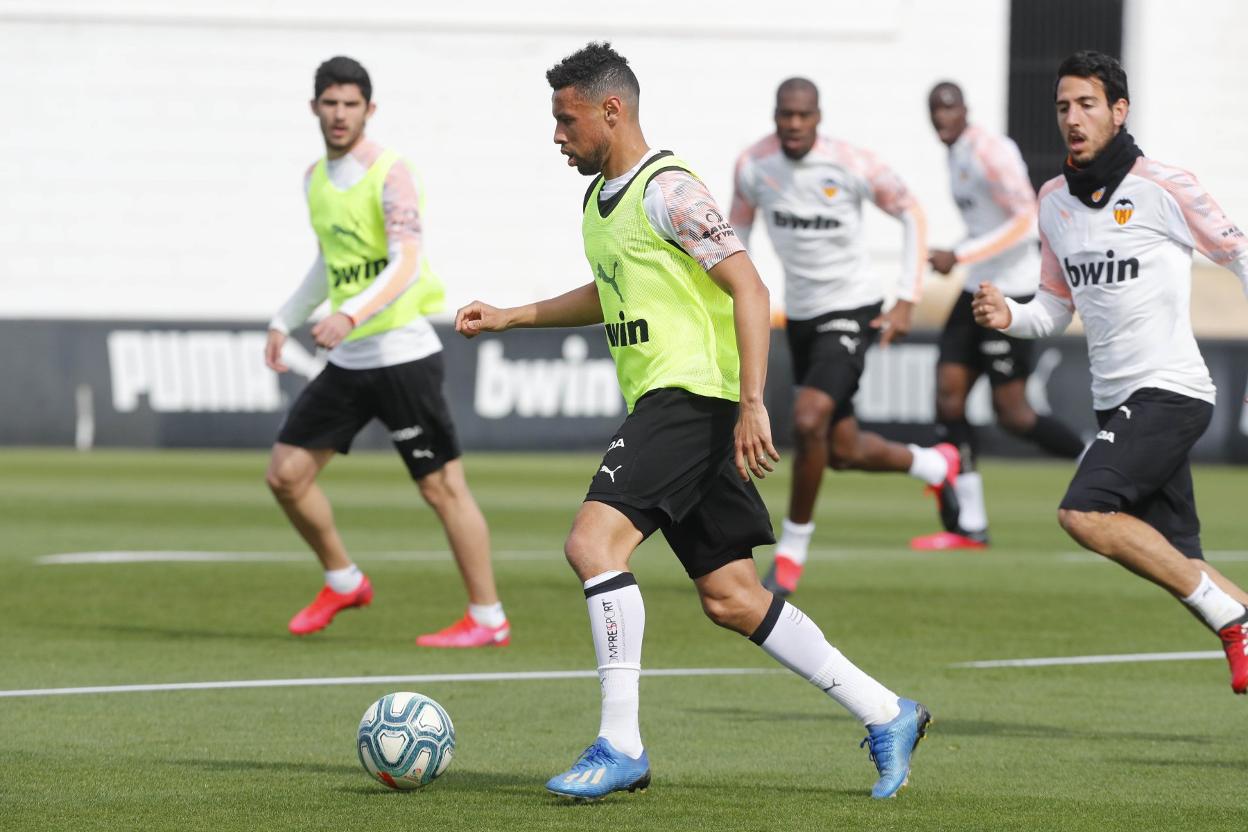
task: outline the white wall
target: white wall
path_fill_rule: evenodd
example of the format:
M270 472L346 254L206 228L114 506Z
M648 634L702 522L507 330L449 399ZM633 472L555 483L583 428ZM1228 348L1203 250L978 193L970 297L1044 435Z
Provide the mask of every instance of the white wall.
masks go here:
M1147 156L1192 171L1241 228L1248 227L1248 117L1245 111L1245 89L1248 84L1248 5L1240 0L1202 0L1197 15L1192 5L1158 0L1126 0L1123 64L1128 73L1132 103L1127 126Z
M303 171L323 150L308 104L315 65L332 54L348 54L362 61L372 74L378 110L369 134L407 154L423 171L429 201L426 222L428 250L454 305L476 296L505 305L550 295L590 279L579 248L579 202L587 182L565 166L553 143L545 69L590 39L608 38L631 60L643 87L642 121L652 146L675 149L695 164L726 207L733 161L742 148L769 131L774 88L787 75L807 74L822 87L825 131L873 148L912 185L928 209L934 242L950 243L961 231L948 196L943 153L927 122L924 95L934 81L951 77L965 86L975 119L998 130L1005 122L1008 3L1003 0L930 3L913 0L789 0L777 7L739 0L690 5L638 0L604 13L594 4L484 0L469 4L358 0L349 6L328 0L224 0L175 4L153 0L0 0L0 91L8 121L0 135L0 317L187 317L266 319L302 275L315 252L300 188ZM899 227L874 210L867 225L885 277L895 275ZM757 258L769 283L778 270L764 242Z

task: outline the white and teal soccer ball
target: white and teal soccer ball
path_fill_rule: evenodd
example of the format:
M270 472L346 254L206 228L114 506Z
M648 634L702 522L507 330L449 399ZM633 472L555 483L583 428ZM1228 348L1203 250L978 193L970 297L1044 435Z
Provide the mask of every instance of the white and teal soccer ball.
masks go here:
M359 759L368 773L392 789L411 790L427 785L444 772L451 762L455 745L455 735L452 721L444 708L431 698L415 692L395 692L384 696L368 708L359 725L357 740Z

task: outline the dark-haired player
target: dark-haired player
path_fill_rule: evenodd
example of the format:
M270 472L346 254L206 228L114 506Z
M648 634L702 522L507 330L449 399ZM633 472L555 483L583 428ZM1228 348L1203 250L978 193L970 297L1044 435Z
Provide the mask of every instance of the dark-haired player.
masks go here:
M1036 229L1037 204L1025 163L1013 140L970 123L961 87L947 80L934 86L928 98L930 119L941 142L947 146L952 195L967 228L967 236L953 249L931 249L928 258L934 270L947 276L956 265L967 266L964 289L953 305L941 336L937 375L936 415L945 438L960 449L962 466L955 485L959 504L958 523L942 532L913 539L912 544L917 549L981 548L988 544L988 524L982 480L977 470L976 434L965 415L967 396L979 377L986 374L991 385L992 405L999 424L1010 433L1033 442L1054 455L1074 459L1083 451L1083 443L1071 429L1053 417L1036 414L1026 399L1026 383L1032 369L1033 342L976 326L971 310L972 296L980 282L991 282L1007 296L1026 303L1035 293L1039 262Z
M748 474L763 477L777 458L763 397L769 333L769 295L711 194L679 157L649 149L638 120L639 85L626 60L605 44L592 43L548 71L555 124L554 139L572 167L594 179L585 197L582 232L592 280L565 295L505 310L474 301L457 312L456 329L468 337L512 328L603 325L629 414L609 443L565 544L565 555L584 586L601 683L602 705L599 735L570 769L550 779L546 788L562 796L593 799L614 791L642 789L650 783L649 761L640 736L638 686L646 615L640 590L628 568L631 553L649 535L660 530L694 582L706 614L717 624L747 636L772 657L832 696L867 726L872 756L880 775L872 796L891 797L907 780L912 752L931 719L922 705L893 693L845 659L807 616L760 586L751 557L751 547L773 541L768 513Z
M797 589L814 529L813 515L825 468L907 473L926 483L936 493L944 525L956 524L958 509L954 487L960 464L955 446L946 443L929 448L892 442L859 428L853 405L869 347L878 339L882 347L907 335L926 260L924 212L900 178L871 152L817 133L821 118L817 86L806 78L790 78L778 86L774 113L775 131L740 154L736 167L731 222L746 243L759 210L784 269L786 330L797 387L794 409L795 456L788 513L764 586L785 596ZM883 289L869 266L864 236L863 203L869 201L902 223L903 269L896 286L897 302L882 313Z
M374 592L368 579L352 561L334 523L331 506L315 479L336 453L347 453L356 434L373 418L382 420L421 494L439 516L468 591L468 611L461 620L440 632L419 636L418 645L440 647L467 647L508 644L509 627L493 583L488 527L466 483L454 428L442 391L443 370L440 340L422 314L442 301L442 289L423 256L419 196L414 175L404 159L364 137L365 125L375 108L368 72L352 58L334 57L317 68L311 110L320 123L327 155L309 169L305 182L311 222L318 239L318 255L307 276L270 323L265 362L278 373L288 369L280 357L288 332L304 323L315 308L328 298L333 312L311 328L317 344L330 350L326 368L305 388L289 412L273 448L267 474L267 483L291 522L319 558L325 571L325 585L315 599L289 621L290 632L301 635L324 629L341 609L370 604Z
M1145 157L1124 127L1130 107L1126 74L1116 59L1097 52L1078 52L1059 65L1055 93L1057 123L1069 153L1062 175L1047 182L1040 191L1041 278L1037 297L1025 305L1005 297L996 286L983 282L972 303L977 322L1019 337L1040 337L1064 330L1077 310L1085 326L1091 366L1093 402L1100 430L1081 461L1057 514L1060 524L1077 542L1166 589L1221 638L1229 664L1233 692L1248 693L1248 594L1203 560L1189 453L1212 419L1216 391L1192 333L1190 318L1191 255L1193 248L1237 274L1248 292L1248 240L1191 173Z

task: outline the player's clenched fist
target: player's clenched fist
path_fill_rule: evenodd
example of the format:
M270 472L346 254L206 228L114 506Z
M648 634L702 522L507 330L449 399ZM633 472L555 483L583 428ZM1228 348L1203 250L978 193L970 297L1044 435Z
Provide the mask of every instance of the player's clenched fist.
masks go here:
M1009 326L1012 320L1012 315L1000 290L994 285L987 282L982 282L972 301L972 310L976 323L984 327L995 329L1004 329Z
M492 332L505 330L509 327L501 310L479 301L474 301L456 311L455 330L466 337L470 338L482 332Z

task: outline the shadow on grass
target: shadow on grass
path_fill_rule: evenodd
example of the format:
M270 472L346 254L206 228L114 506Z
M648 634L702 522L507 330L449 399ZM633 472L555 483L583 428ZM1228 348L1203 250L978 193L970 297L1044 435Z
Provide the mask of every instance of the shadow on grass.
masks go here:
M377 644L376 639L345 637L335 636L331 638L322 637L317 634L301 637L291 636L284 628L261 632L255 631L232 631L216 629L198 629L136 624L106 624L70 628L132 636L152 638L163 640L239 640L311 645L327 644L335 646Z
M552 796L543 789L544 781L531 775L473 771L460 771L450 770L429 787L429 794L481 793L490 792L502 795L528 795L538 799ZM369 796L385 796L412 793L389 789L379 783L365 781L358 784L339 788L339 792ZM423 789L413 791L424 793Z
M684 713L726 719L753 720L763 719L770 722L815 722L822 723L844 721L853 721L849 715L832 709L818 713L781 712L752 708L722 706L720 707L688 707L678 709Z
M236 772L241 771L296 774L311 773L330 775L364 774L363 769L357 765L286 761L203 759L170 759L159 761L165 765L211 772Z
M993 736L1007 738L1059 739L1082 739L1086 740L1113 739L1171 743L1209 744L1212 740L1209 736L1199 735L1136 731L1121 731L1101 729L1075 729L1047 724L963 719L939 717L933 724L933 735L938 737L961 736Z
M1118 758L1116 762L1130 765L1201 769L1224 769L1230 771L1242 771L1244 767L1243 761L1217 760L1148 759L1138 758Z

